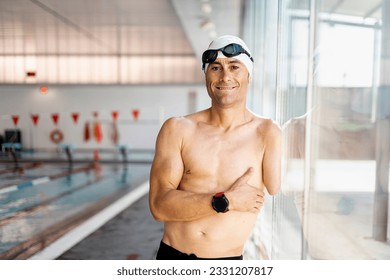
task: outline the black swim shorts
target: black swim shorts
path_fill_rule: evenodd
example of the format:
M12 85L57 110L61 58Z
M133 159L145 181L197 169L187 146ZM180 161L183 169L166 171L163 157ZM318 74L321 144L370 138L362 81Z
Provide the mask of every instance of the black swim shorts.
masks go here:
M243 260L243 256L224 257L220 258L200 258L198 257L194 254L190 254L190 255L183 253L168 245L161 241L159 249L157 253L156 259L159 260Z

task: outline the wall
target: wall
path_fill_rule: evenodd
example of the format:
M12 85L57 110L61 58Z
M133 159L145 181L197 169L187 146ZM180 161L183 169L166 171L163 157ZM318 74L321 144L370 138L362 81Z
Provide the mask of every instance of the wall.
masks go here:
M22 144L24 148L55 148L56 144L50 142L50 133L56 128L51 117L51 113L59 113L58 127L64 134L63 144L72 144L77 148L112 148L116 146L110 138L113 125L111 112L115 110L119 112L118 125L119 137L119 144L125 144L135 148L142 148L153 149L157 133L163 121L172 116L179 116L210 106L204 85L194 85L172 86L167 85L145 86L117 86L113 85L105 86L88 85L84 86L76 85L50 85L48 94L42 95L39 91L39 85L0 85L0 135L4 135L4 130L14 128L11 115L19 115L19 121L17 127L22 132ZM103 141L98 145L94 139L84 142L84 129L86 121L94 122L93 111L99 112L98 120L101 122L103 131ZM71 116L72 111L80 114L77 124L73 123ZM133 120L132 109L140 109L138 121ZM34 126L30 114L39 114L38 124Z

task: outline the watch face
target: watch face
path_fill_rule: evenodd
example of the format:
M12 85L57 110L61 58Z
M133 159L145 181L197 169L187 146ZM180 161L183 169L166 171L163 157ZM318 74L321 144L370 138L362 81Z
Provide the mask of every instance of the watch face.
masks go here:
M222 211L226 208L227 204L226 206L226 202L225 200L221 198L217 198L216 200L215 198L215 208L219 209L217 210L222 210Z
M219 197L214 196L213 198L212 205L214 209L218 212L226 212L228 209L228 202L227 198L223 195L221 196L217 196Z

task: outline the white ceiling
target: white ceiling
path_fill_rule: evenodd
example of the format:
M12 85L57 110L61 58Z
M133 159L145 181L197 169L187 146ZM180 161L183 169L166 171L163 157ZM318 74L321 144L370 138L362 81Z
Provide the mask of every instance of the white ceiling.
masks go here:
M50 75L46 80L54 82L78 82L76 70L74 66L75 62L68 62L78 56L83 65L101 64L102 57L107 57L104 68L112 68L118 72L106 81L128 83L133 81L126 78L126 73L118 80L113 76L121 76L119 72L128 72L129 65L134 63L134 59L138 59L137 64L155 70L167 60L176 65L180 64L178 57L188 64L187 68L182 67L176 71L187 71L189 66L195 74L193 79L187 78L185 82L201 82L199 59L201 52L210 41L210 30L199 26L210 18L217 20L222 15L227 18L221 27L214 28L216 35L226 33L238 35L241 0L128 0L0 0L0 61L3 56L4 73L0 75L0 81L24 82L26 72L40 67L38 78ZM175 82L174 73L164 82ZM93 82L97 82L102 77L94 75ZM7 74L12 67L16 75ZM139 82L147 83L147 79L135 79ZM166 71L166 69L159 69L160 76ZM42 69L48 64L52 70ZM71 78L69 72L76 73ZM208 5L209 9L203 9ZM20 58L20 62L15 61Z
M162 57L184 57L199 60L202 52L214 36L225 34L239 35L243 7L249 1L243 0L0 0L0 59L19 55L50 56L71 56ZM380 17L381 10L380 6L381 0L327 0L322 2L321 10L327 12L375 17ZM291 0L289 7L294 9L298 8L307 9L308 0ZM191 62L197 67L196 63Z
M198 25L208 17L201 9L203 1L187 0L88 0L0 0L0 7L0 50L0 54L31 53L54 54L134 54L138 55L149 54L162 54L193 55L197 37L204 37L205 44L209 42L208 30L202 30ZM217 29L219 34L232 33L237 35L239 24L240 0L212 0L212 7L219 12L211 15L215 21L222 16L230 19Z

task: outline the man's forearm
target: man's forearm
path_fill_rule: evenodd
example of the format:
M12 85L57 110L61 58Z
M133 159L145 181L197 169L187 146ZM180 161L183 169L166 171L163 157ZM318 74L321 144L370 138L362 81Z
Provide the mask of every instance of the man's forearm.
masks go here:
M170 190L157 199L151 199L150 204L151 210L153 215L156 220L167 222L179 222L192 221L212 215L216 214L215 210L211 207L212 194L200 194L179 190Z

